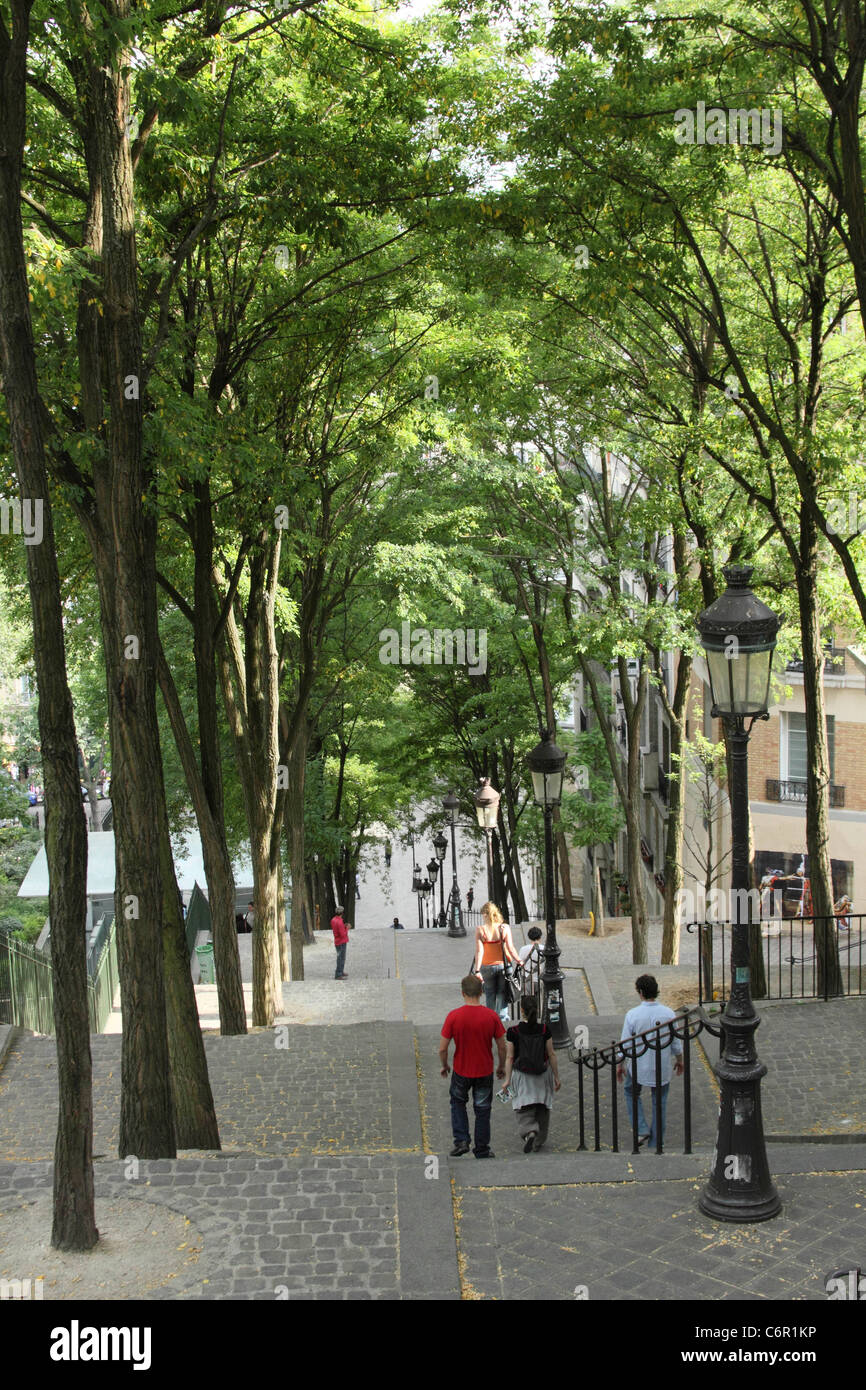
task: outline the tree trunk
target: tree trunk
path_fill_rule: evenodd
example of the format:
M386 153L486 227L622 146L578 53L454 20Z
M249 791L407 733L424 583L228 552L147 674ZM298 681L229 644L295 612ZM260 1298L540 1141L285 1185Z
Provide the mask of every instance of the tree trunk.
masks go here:
M159 683L195 812L201 840L213 934L214 957L221 1031L223 1035L246 1034L246 1015L234 913L235 891L232 867L226 839L224 822L214 820L171 672L160 643L158 669ZM225 930L226 922L230 922L230 931Z
M605 926L604 906L601 887L597 849L594 846L591 850L592 866L592 893L594 924L594 934L598 937L605 937Z
M176 1141L180 1149L221 1149L220 1140L190 966L178 889L174 872L167 818L163 819L162 832L163 918L163 949L165 968L166 1007Z
M210 816L196 810L202 841L212 927L221 1034L237 1035L247 1033L245 1007L235 919L235 885L225 829L224 800L218 712L215 641L218 619L213 584L214 533L210 483L206 480L195 484L196 503L193 514L194 576L193 634L199 745L201 754L201 791Z
M292 888L292 909L290 923L290 944L291 948L290 977L295 981L304 979L304 948L305 938L304 913L306 879L305 860L304 797L308 735L306 722L304 722L289 757L286 805L286 821Z
M290 964L286 928L286 915L283 869L281 859L278 872L277 927L277 933L280 961L280 977L283 982L291 980Z
M52 1247L65 1251L89 1251L96 1243L92 1149L92 1076L86 972L86 823L81 804L73 707L67 682L61 594L45 457L21 223L21 164L26 131L26 70L29 6L25 0L12 0L12 31L0 43L0 365L9 417L11 449L18 476L20 497L42 506L42 533L38 543L25 546L33 623L34 651L39 698L38 715L45 784L45 842L49 873L49 911L54 968L53 997L58 1071L59 1107L54 1163Z
M804 695L806 722L806 740L808 748L806 826L808 856L819 992L831 997L843 992L833 909L832 878L829 848L829 801L830 769L826 730L823 673L824 660L817 605L818 556L814 523L804 510L801 517L801 562L797 577L803 656Z
M665 892L661 958L661 964L678 964L681 926L681 901L679 896L683 881L682 858L685 817L685 770L683 760L683 721L691 680L692 658L681 651L678 662L676 684L673 701L669 711L669 724L671 743L671 772L668 782L668 819L665 838L664 867Z
M123 1019L121 1075L120 1155L175 1157L162 953L162 898L160 822L164 812L161 759L156 711L157 617L155 565L156 515L142 506L153 480L143 461L141 384L143 375L131 158L123 122L130 109L130 53L113 39L87 33L76 65L90 141L86 146L90 199L87 222L88 248L102 259L100 284L86 287L84 297L97 299L103 313L79 313L78 333L83 408L90 414L87 422L105 441L105 455L94 462L94 507L85 511L99 592L108 693L116 863L115 906ZM127 0L107 0L109 27L128 19ZM89 381L88 365L99 361L102 369Z

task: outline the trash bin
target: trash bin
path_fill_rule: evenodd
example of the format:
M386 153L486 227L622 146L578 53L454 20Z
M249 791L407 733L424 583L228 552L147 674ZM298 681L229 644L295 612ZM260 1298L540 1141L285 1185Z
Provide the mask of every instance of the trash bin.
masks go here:
M200 983L213 984L215 980L213 952L214 950L212 942L207 944L195 947L200 971Z

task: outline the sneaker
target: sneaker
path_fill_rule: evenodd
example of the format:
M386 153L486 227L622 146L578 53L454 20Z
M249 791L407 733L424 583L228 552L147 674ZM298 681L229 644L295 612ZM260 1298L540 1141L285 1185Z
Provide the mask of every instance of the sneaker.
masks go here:
M450 1152L449 1156L456 1157L462 1156L469 1152L470 1148L470 1144L455 1144L455 1147Z
M648 1142L650 1138L650 1134L648 1133L644 1135L639 1135L638 1140L638 1146L644 1146Z
M532 1152L535 1144L536 1134L530 1134L524 1139L523 1149L524 1153L528 1153Z
M489 1149L484 1151L476 1151L474 1156L478 1159L482 1159L495 1158L495 1153Z

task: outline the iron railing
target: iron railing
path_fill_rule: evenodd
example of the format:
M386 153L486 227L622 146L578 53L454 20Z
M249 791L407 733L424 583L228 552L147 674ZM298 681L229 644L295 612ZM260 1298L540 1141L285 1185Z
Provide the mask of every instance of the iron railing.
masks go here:
M0 934L0 1022L16 1025L37 1033L50 1033L53 1029L53 973L50 957L38 948L18 940L4 932Z
M764 919L752 924L760 929L767 990L762 997L770 999L828 999L837 997L866 995L866 964L863 939L864 914L847 913L828 918L806 917ZM700 1004L727 999L732 923L692 922L685 929L690 933L699 932L698 969L698 998ZM818 935L820 945L816 948L814 926L816 921L829 928Z
M88 976L93 979L106 942L109 936L114 917L113 912L106 912L101 915L92 934L88 948L87 961Z
M765 788L765 797L768 802L805 804L807 799L807 781L792 779L784 780L767 778ZM831 808L842 809L845 805L845 785L831 784L829 788L829 804Z
M115 998L119 983L119 975L117 957L116 926L112 919L100 956L96 962L92 978L88 979L88 1002L91 1032L96 1033L102 1032L113 1010Z
M824 674L835 675L845 675L845 664L846 648L840 648L833 646L826 646L824 650ZM804 673L804 662L802 657L796 657L788 661L786 665L786 671Z
M49 955L35 947L15 939L4 932L0 932L0 1022L15 1025L39 1034L51 1034L55 1030L53 999L53 965ZM118 973L115 925L112 921L87 986L89 1019L92 1032L101 1032L110 1016L118 984Z
M679 1039L682 1043L683 1153L692 1153L692 1041L704 1032L719 1039L720 1052L723 1045L723 1029L720 1022L712 1022L702 1008L696 1007L679 1013L675 1019L622 1041L592 1048L569 1048L569 1056L578 1067L579 1151L586 1150L587 1073L591 1078L591 1102L593 1125L593 1150L601 1151L602 1122L601 1115L602 1102L600 1075L607 1069L610 1078L608 1102L611 1150L619 1153L619 1099L617 1067L630 1063L632 1076L637 1077L637 1060L648 1051L654 1052L655 1078L653 1085L656 1140L655 1153L664 1152L661 1118L662 1094L662 1052ZM637 1099L632 1107L631 1122L632 1154L640 1152L637 1107Z

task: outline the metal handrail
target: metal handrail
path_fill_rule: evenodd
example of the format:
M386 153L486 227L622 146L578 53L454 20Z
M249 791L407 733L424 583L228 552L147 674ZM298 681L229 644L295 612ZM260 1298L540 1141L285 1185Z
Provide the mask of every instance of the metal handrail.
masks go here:
M760 928L769 999L821 999L826 1002L833 998L866 995L864 948L864 926L866 914L838 912L834 917L811 916L757 919L752 925ZM698 969L698 996L700 1004L726 1000L728 981L726 969L733 923L695 920L685 926L688 933L699 932ZM814 926L816 922L830 927L822 936L825 943L823 956L816 950ZM718 958L721 962L721 991L716 990L714 962Z
M590 1049L569 1047L569 1057L578 1067L579 1135L578 1151L586 1150L585 1097L584 1071L592 1073L592 1100L594 1131L594 1151L601 1151L601 1131L599 1075L606 1067L610 1068L612 1080L611 1111L611 1147L613 1152L619 1152L617 1068L628 1061L632 1062L632 1077L637 1078L637 1060L651 1049L655 1054L655 1105L656 1153L663 1153L661 1117L661 1091L662 1085L661 1054L677 1038L683 1043L684 1153L692 1153L691 1078L691 1042L703 1032L722 1040L723 1028L721 1024L713 1024L701 1006L679 1012L678 1017L624 1041L612 1041L610 1045ZM637 1092L632 1110L632 1153L639 1153L637 1109Z

